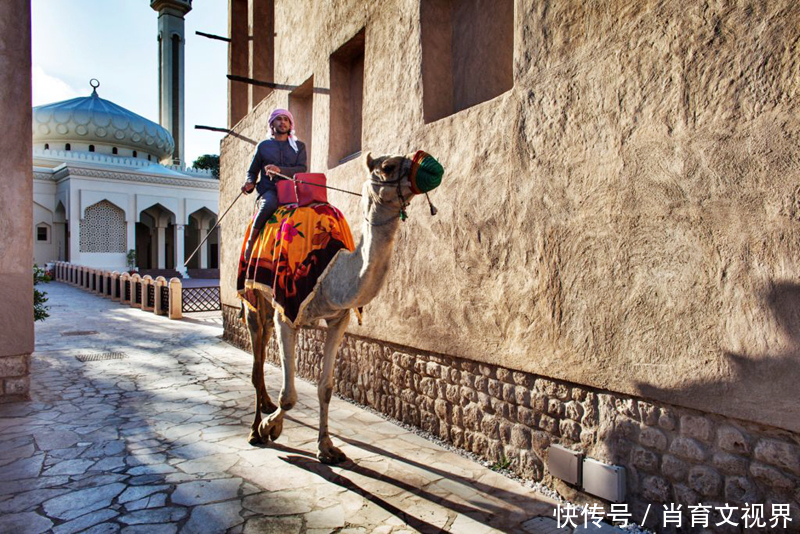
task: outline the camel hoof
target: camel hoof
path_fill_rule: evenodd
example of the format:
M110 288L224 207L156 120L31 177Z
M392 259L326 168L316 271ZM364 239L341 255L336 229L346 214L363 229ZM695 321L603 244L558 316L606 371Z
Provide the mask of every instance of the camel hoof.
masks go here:
M262 443L262 440L257 430L251 430L248 440L249 444L254 446Z
M339 449L335 447L331 447L325 450L319 450L317 456L319 461L324 464L333 465L341 463L347 460L346 455Z
M266 414L270 414L276 411L278 406L274 404L271 400L267 400L266 402L262 402L261 411L261 412Z
M275 420L268 418L261 422L258 429L258 433L260 436L263 443L268 443L271 439L274 441L281 435L282 431L283 422L282 418Z
M282 432L283 426L283 420L281 419L275 423L272 427L269 432L269 436L272 441L276 441L280 436Z

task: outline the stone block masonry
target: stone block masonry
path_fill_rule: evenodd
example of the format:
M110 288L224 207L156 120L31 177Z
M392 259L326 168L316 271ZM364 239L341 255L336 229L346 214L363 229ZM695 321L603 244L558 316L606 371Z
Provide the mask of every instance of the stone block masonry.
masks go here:
M340 395L423 430L492 462L510 460L513 472L553 486L565 499L609 505L553 477L546 471L547 447L557 443L601 461L626 467L627 502L635 518L641 518L650 504L648 525L663 532L661 516L665 503L681 504L689 517L687 506L698 504L742 506L746 503L764 503L768 516L771 504L790 504L793 521L789 532L800 529L800 435L756 424L551 379L506 368L444 355L428 353L346 334L339 353L335 371L335 388ZM297 341L297 373L312 381L318 380L325 330L303 328ZM223 306L226 340L249 351L249 337L235 307ZM267 361L281 365L274 338L268 348ZM280 384L266 384L274 396Z
M12 402L28 399L30 382L29 377L30 354L19 354L21 355L0 356L0 402Z

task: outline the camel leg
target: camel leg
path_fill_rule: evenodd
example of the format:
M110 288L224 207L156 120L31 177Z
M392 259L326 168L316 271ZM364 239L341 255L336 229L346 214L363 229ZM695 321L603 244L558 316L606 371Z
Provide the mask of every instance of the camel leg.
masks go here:
M344 461L348 458L341 450L334 446L329 436L328 423L328 417L329 405L333 390L333 370L337 353L350 318L350 314L348 310L344 315L339 318L328 321L326 339L324 347L322 373L318 386L318 394L320 409L318 448L317 458L324 464L336 464Z
M261 412L269 414L274 412L277 408L268 395L265 383L263 370L266 357L266 351L274 329L272 320L273 308L266 303L266 299L262 298L259 307L259 321L262 328L261 341L262 339L259 367L261 378L259 385L261 389Z
M263 372L266 346L272 331L272 325L263 321L258 312L247 310L246 323L248 327L253 353L253 368L251 374L252 383L255 389L255 414L248 440L250 444L255 445L261 441L258 431L261 421L261 411L271 406L273 412L275 407L268 395L264 382L264 376Z
M269 415L266 420L262 421L259 428L259 434L265 443L268 439L277 440L281 433L284 415L293 407L297 400L297 395L294 384L295 372L295 346L297 330L281 319L278 313L274 313L274 321L281 358L283 377L283 382L279 400L279 406L277 410Z

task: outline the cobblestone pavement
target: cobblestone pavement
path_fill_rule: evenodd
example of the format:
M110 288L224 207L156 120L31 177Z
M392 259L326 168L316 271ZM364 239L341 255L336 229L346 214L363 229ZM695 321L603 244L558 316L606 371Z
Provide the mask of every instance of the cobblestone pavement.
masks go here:
M0 533L212 533L443 532L462 533L551 531L539 516L552 517L555 502L476 463L448 451L341 399L332 400L330 416L332 438L351 459L339 466L324 466L315 459L318 410L316 387L298 379L299 402L286 421L279 443L263 447L249 446L247 437L252 415L253 389L249 381L250 355L221 341L221 323L210 318L173 322L56 282L47 285L51 317L36 327L36 351L32 360L32 401L0 405ZM274 399L280 383L280 369L266 366L267 386Z

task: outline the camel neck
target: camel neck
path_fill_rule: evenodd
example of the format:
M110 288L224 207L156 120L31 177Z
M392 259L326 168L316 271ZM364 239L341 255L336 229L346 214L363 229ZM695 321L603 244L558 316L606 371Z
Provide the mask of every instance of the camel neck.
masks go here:
M376 296L383 284L388 273L394 248L394 241L400 222L396 208L380 204L370 203L366 210L361 239L356 249L356 254L360 255L362 267L358 276L357 291L353 298L357 306L362 306L368 303Z
M366 195L361 237L354 251L342 257L337 263L335 268L338 273L333 276L340 282L331 291L329 297L333 306L338 309L354 308L364 306L376 296L384 282L390 265L395 237L399 224L399 220L396 208L375 203Z

